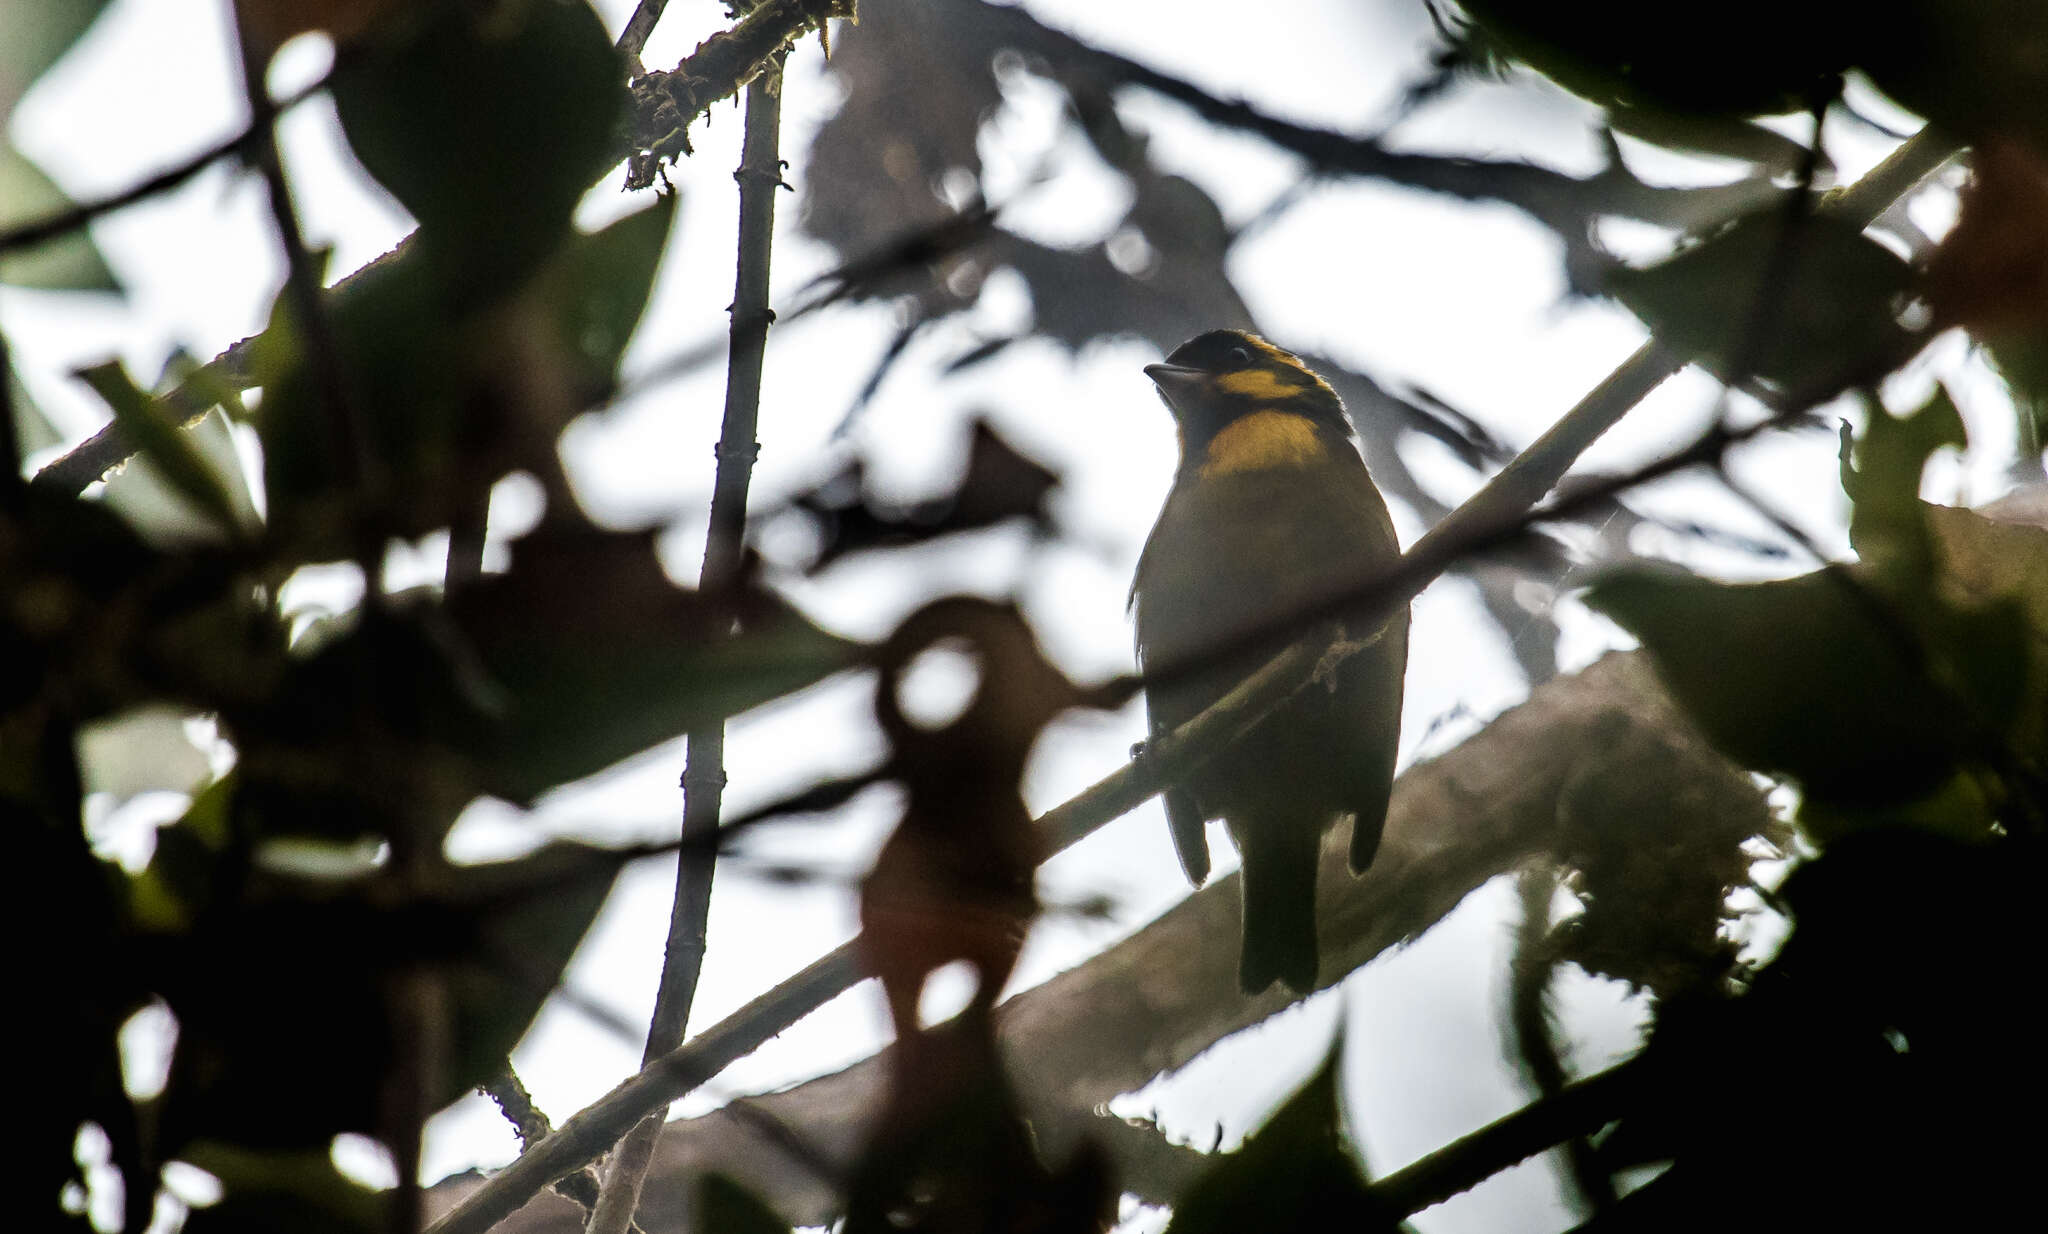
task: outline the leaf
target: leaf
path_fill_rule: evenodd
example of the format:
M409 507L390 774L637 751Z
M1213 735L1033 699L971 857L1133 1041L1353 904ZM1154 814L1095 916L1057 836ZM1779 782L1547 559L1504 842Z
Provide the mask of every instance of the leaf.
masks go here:
M44 1003L15 1028L18 1044L36 1064L19 1072L11 1094L11 1132L23 1185L37 1197L29 1211L50 1203L78 1173L73 1150L82 1121L94 1121L107 1133L128 1194L146 1194L152 1184L141 1165L134 1108L124 1092L116 1037L119 1027L149 996L120 934L115 895L119 872L92 856L80 826L81 800L73 728L56 707L0 708L0 830L5 830L17 879L0 904L0 929L25 943L14 950L12 979Z
M2002 682L2024 691L2016 706L2012 740L2020 755L2037 763L2048 758L2048 531L2036 526L1998 522L1971 511L1942 506L1928 506L1925 513L1935 539L1940 567L1937 582L1943 602L1957 610L1970 611L2003 606L2017 614L2026 636L2024 672L2016 664L1986 664L1985 673L2003 671Z
M49 290L69 290L122 293L123 288L83 226L29 248L0 253L0 283ZM0 230L34 221L70 208L73 203L42 171L4 139L0 137ZM0 104L0 115L7 115L7 108Z
M1926 462L1938 448L1966 449L1967 438L1962 418L1946 388L1939 386L1921 408L1903 417L1893 417L1874 399L1866 401L1866 428L1852 448L1846 425L1843 431L1841 482L1853 505L1849 530L1851 544L1862 559L1885 576L1900 582L1893 594L1903 596L1909 587L1925 584L1933 565L1933 548L1919 491Z
M236 11L261 55L266 59L291 38L315 29L326 33L337 45L348 46L402 5L393 0L238 0Z
M1678 112L1712 115L1778 114L1803 109L1826 90L1826 80L1848 67L1853 44L1842 36L1843 24L1855 21L1855 10L1823 0L1729 0L1710 12L1654 15L1628 0L1584 0L1566 5L1538 0L1459 0L1459 5L1478 22L1487 42L1520 58L1567 89L1607 106L1658 106Z
M422 6L402 21L371 31L338 72L332 88L341 123L359 160L421 224L420 243L464 279L516 287L557 244L580 197L615 159L610 141L625 98L625 69L598 18L586 3L528 0L479 14L461 5Z
M2048 35L2048 11L2033 0L1895 0L1882 10L1882 19L1858 21L1859 61L1875 84L1901 104L1974 144L1997 136L2016 137L2031 143L2038 153L2048 151L2048 66L2039 52Z
M949 534L976 530L1019 518L1041 535L1055 527L1049 504L1059 474L1015 449L983 418L972 424L965 469L951 494L907 506L891 503L867 490L865 460L855 459L822 483L792 498L789 507L807 516L816 526L821 544L808 569L818 572L847 554L907 545Z
M698 1182L695 1218L691 1228L727 1234L790 1234L791 1227L746 1188L721 1173L711 1172L701 1176Z
M246 500L238 506L218 471L200 453L192 439L158 401L137 386L119 361L110 361L76 373L106 402L126 435L155 465L158 472L172 487L230 536L243 536L252 529L241 522L244 510L252 509Z
M305 560L344 559L354 553L352 523L373 513L389 534L415 538L476 510L491 483L529 457L530 435L518 432L502 390L518 381L522 370L502 364L475 299L448 285L444 271L414 242L394 256L372 265L327 299L327 316L342 363L348 396L381 479L384 499L375 512L363 509L370 497L347 480L330 394L298 339L298 326L282 293L255 350L254 373L264 390L256 415L262 441L271 528Z
M12 117L18 104L49 67L62 58L105 9L108 0L6 0L0 12L0 116ZM30 249L0 255L0 283L54 290L121 291L119 284L85 229L81 228ZM0 132L0 232L71 208L72 201Z
M38 452L64 443L65 437L54 425L26 389L13 366L9 364L5 377L7 388L7 407L11 410L18 459L28 461Z
M393 535L418 536L474 515L494 482L516 468L548 473L559 467L554 448L562 426L613 388L617 365L646 305L675 208L664 199L591 235L564 232L564 242L522 293L506 300L501 279L488 289L466 284L417 241L351 279L328 299L328 314L371 456L384 482L377 510L365 512L370 495L344 481L327 392L298 344L293 316L281 296L252 366L265 391L259 411L271 527L307 561L351 555L351 522L369 512Z
M528 293L549 313L565 359L563 367L578 409L608 395L613 388L619 361L644 311L676 211L677 193L663 193L648 207L617 220L597 232L576 235L547 264Z
M448 609L502 706L472 754L483 764L484 790L524 804L551 787L586 776L675 736L814 683L852 663L856 646L828 634L783 603L759 592L722 604L674 586L658 564L651 536L545 526L514 545L512 568L453 594ZM741 624L737 636L724 636L735 615Z
M97 19L107 5L107 0L7 0L4 19L8 37L0 42L0 115L12 115L16 105L49 66L57 62Z
M99 498L109 508L117 511L155 545L172 548L221 543L223 538L218 522L198 511L163 478L159 469L148 456L138 456L107 474ZM253 530L263 527L263 517L256 510L234 435L223 410L215 406L181 429L203 461L220 476L225 495L237 511L238 526Z
M1250 1229L1391 1231L1397 1228L1397 1215L1385 1213L1367 1190L1360 1164L1342 1127L1340 1088L1341 1033L1317 1072L1235 1151L1224 1155L1197 1178L1175 1207L1168 1234L1227 1234Z
M372 1234L389 1228L390 1199L341 1175L325 1146L309 1151L277 1152L214 1141L189 1145L180 1157L216 1177L224 1192L218 1203L192 1209L181 1227L186 1234L264 1234L285 1229L304 1234Z
M1787 221L1781 209L1774 208L1739 219L1718 234L1646 269L1617 268L1608 275L1607 290L1644 321L1657 337L1733 385L1757 378L1802 400L1820 401L1853 384L1868 384L1907 359L1920 341L1898 318L1914 285L1914 275L1905 262L1850 223L1820 215L1801 217L1790 241L1783 241Z
M338 1132L377 1133L384 1085L403 1052L419 1044L399 1028L421 1014L413 1001L423 980L444 996L433 1003L448 1012L446 1065L426 1101L437 1110L495 1074L555 986L607 895L622 859L613 852L556 842L518 860L465 867L430 865L425 875L384 870L356 880L308 878L256 868L234 902L213 904L188 935L158 947L160 989L179 1021L180 1037L160 1118L166 1151L176 1153L198 1139L274 1149L323 1147Z
M2010 606L1945 616L1941 623L1915 624L1908 614L1836 567L1788 580L1756 584L1723 584L1664 569L1631 568L1607 572L1587 593L1588 604L1617 621L1642 641L1674 696L1717 747L1746 767L1795 778L1814 796L1838 804L1880 805L1916 797L1946 780L1965 757L1977 752L1984 729L2000 732L2012 719L2025 660L2024 629ZM1954 666L1957 696L1929 677L1928 659Z

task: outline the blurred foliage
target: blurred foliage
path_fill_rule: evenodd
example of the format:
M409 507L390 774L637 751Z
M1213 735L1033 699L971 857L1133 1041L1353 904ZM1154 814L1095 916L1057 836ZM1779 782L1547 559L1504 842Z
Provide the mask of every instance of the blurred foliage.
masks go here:
M1340 1072L1343 1038L1337 1037L1316 1073L1278 1108L1238 1149L1219 1157L1182 1197L1167 1228L1170 1234L1220 1234L1253 1228L1391 1231L1402 1229L1397 1214L1387 1214L1368 1192L1359 1152L1343 1123Z
M222 1200L191 1215L191 1230L385 1228L386 1204L333 1169L332 1137L358 1131L412 1155L392 1087L424 1021L447 1038L418 1098L434 1109L500 1069L587 933L625 855L564 842L485 866L451 864L441 846L460 811L485 795L524 805L655 745L874 659L779 599L759 562L718 595L675 587L646 532L599 529L580 510L555 453L563 426L611 396L677 217L669 194L591 234L572 226L574 207L630 141L624 65L589 5L572 0L404 4L244 5L259 49L317 27L340 42L332 93L352 153L421 226L406 245L335 287L311 321L282 298L243 355L254 408L219 373L178 364L153 393L115 362L84 370L138 457L84 500L8 476L0 506L0 819L33 886L7 900L30 1041L17 1111L32 1221L56 1220L82 1123L102 1129L140 1230L163 1162L181 1158L221 1180ZM961 0L868 0L859 25L834 32L839 105L806 156L804 227L845 260L820 301L895 301L911 331L972 308L996 271L1014 272L1030 294L1029 330L963 344L946 371L981 365L1027 334L1079 349L1133 336L1166 350L1207 327L1257 325L1230 271L1244 235L1200 183L1160 166L1123 96L1146 89L1297 157L1304 180L1354 176L1521 210L1559 240L1568 286L1600 289L1722 379L1789 408L1875 385L1945 326L1970 330L2010 383L2036 469L2047 403L2048 9L2025 0L1736 3L1673 30L1629 5L1465 0L1462 63L1523 64L1600 106L1612 131L1741 162L1737 180L1690 189L1648 185L1619 161L1582 179L1516 162L1435 155L1282 121L1051 29L1020 8ZM1637 635L1685 712L1732 760L1797 788L1796 838L1727 782L1644 783L1625 772L1649 732L1625 726L1567 778L1553 860L1579 911L1528 934L1544 966L1568 961L1655 994L1656 1027L1592 1160L1603 1170L1669 1162L1589 1228L1933 1224L2023 1197L2026 1138L2000 1129L2029 1116L2045 1086L2020 999L2039 937L2048 727L2048 533L1920 501L1927 457L1967 443L1945 390L1904 416L1870 398L1840 467L1858 564L1742 586L1635 564L1604 573L1588 600ZM1090 1144L1050 1164L1006 1077L987 1010L1035 913L1034 847L1016 781L1038 725L1076 697L1012 611L979 647L989 697L935 733L883 712L910 806L867 891L880 916L866 963L889 974L901 1041L889 1099L849 1181L849 1229L1097 1230L1115 1213L1111 1166ZM1757 119L1833 106L1848 71L1976 146L1959 222L1924 263L1900 221L1854 231L1782 198L1787 172L1831 164ZM1393 1225L1343 1129L1333 1056L1316 1077L1182 1197L1173 1229ZM809 567L1014 519L1048 537L1058 476L978 422L956 491L907 509L873 494L858 459L788 506L817 532ZM1065 248L1011 230L981 188L990 124L1020 74L1059 91L1062 130L1129 189L1129 206L1102 238ZM501 571L368 601L296 640L278 590L302 568L349 560L375 574L386 547L472 521L511 472L538 477L547 509ZM1424 436L1478 474L1505 461L1499 435L1423 392L1311 355L1348 401L1381 485L1425 522L1448 508L1400 457ZM94 20L101 4L9 0L0 47L0 112L7 112ZM1554 669L1554 628L1532 629L1520 586L1564 587L1573 559L1543 547L1471 572L1532 681ZM1792 938L1760 966L1739 958L1725 923L1759 837L1806 862L1782 889ZM95 853L82 826L86 793L193 792L138 871ZM84 229L0 253L0 282L79 291L117 285ZM179 1032L162 1094L131 1097L116 1038L138 1009L161 1003ZM984 968L982 997L954 1026L918 1027L915 997L932 968L964 955ZM0 146L0 233L67 208L63 194L10 146ZM1675 235L1664 258L1620 269L1598 248L1598 222L1650 221ZM699 1201L721 1229L786 1229L755 1197L711 1179ZM57 438L9 370L7 429L24 452ZM1592 517L1601 551L1626 564L1637 516L1616 503ZM692 77L662 79L669 134L641 160L678 153ZM974 630L927 617L897 635L902 656ZM235 766L216 779L187 718L214 718ZM769 55L834 5L811 4L745 47ZM255 433L264 467L248 475L236 436ZM995 878L1012 900L968 921ZM1744 1180L1772 1174L1771 1207ZM1458 87L1413 90L1415 108Z
M1913 273L1902 259L1849 223L1774 209L1732 221L1725 229L1643 270L1618 267L1609 277L1608 290L1665 342L1732 385L1757 381L1811 403L1872 380L1903 363L1925 341L1898 320L1913 286Z
M45 72L65 55L106 9L106 0L0 0L0 75L0 119L11 117L21 99ZM121 291L120 285L86 230L74 230L23 250L0 254L0 283L53 290ZM66 210L74 203L0 130L0 233Z

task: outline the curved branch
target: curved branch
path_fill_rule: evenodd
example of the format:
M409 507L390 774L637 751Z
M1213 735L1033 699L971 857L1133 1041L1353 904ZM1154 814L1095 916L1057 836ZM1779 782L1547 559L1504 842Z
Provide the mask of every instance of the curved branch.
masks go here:
M1330 947L1321 979L1327 985L1432 927L1474 890L1557 842L1559 792L1589 761L1611 759L1616 718L1659 739L1629 743L1632 777L1695 792L1693 808L1761 808L1759 792L1687 726L1664 696L1645 657L1626 652L1544 685L1459 747L1407 771L1397 783L1381 854L1364 876L1352 878L1341 831L1325 847L1318 903L1319 931ZM1235 948L1214 941L1235 937L1240 909L1235 875L1197 892L1127 939L1042 985L1010 998L998 1012L1003 1051L1036 1132L1056 1157L1075 1136L1097 1134L1099 1106L1187 1063L1226 1035L1257 1024L1289 1004L1280 990L1247 1000L1235 990ZM827 1224L837 1211L837 1193L730 1112L723 1110L668 1126L640 1210L651 1230L680 1213L688 1179L708 1169L729 1173L798 1225ZM809 1144L844 1161L863 1143L883 1090L886 1056L876 1056L837 1073L748 1101L803 1129ZM1522 1156L1546 1146L1494 1134L1440 1166L1414 1166L1390 1178L1398 1195L1425 1199L1512 1149ZM433 1230L481 1230L483 1226L456 1217L486 1196L492 1221L511 1214L499 1181L525 1165L523 1159L489 1181L449 1183L436 1200L455 1205ZM1159 1163L1128 1136L1103 1141L1121 1169L1140 1173L1144 1193L1169 1200L1186 1174L1156 1175ZM504 1228L522 1234L566 1234L564 1205L536 1204ZM707 1063L700 1038L666 1060ZM585 1112L593 1116L643 1078L636 1078Z

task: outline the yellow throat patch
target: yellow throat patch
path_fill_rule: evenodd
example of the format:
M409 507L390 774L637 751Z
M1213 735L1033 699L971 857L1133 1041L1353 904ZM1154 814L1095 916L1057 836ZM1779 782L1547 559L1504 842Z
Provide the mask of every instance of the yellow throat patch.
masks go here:
M1198 472L1204 478L1244 471L1281 467L1305 467L1327 456L1313 421L1303 415L1266 408L1243 416L1228 424L1211 439Z

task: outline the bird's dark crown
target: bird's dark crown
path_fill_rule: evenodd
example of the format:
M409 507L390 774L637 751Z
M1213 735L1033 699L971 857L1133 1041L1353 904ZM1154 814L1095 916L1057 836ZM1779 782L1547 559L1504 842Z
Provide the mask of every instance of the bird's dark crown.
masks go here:
M1184 420L1193 412L1219 424L1256 410L1278 410L1302 415L1348 431L1349 424L1335 390L1295 355L1248 332L1224 329L1206 332L1184 343L1167 357L1166 365L1172 369L1195 370L1207 376L1205 381L1180 383L1170 391L1166 382L1160 383L1169 403Z

